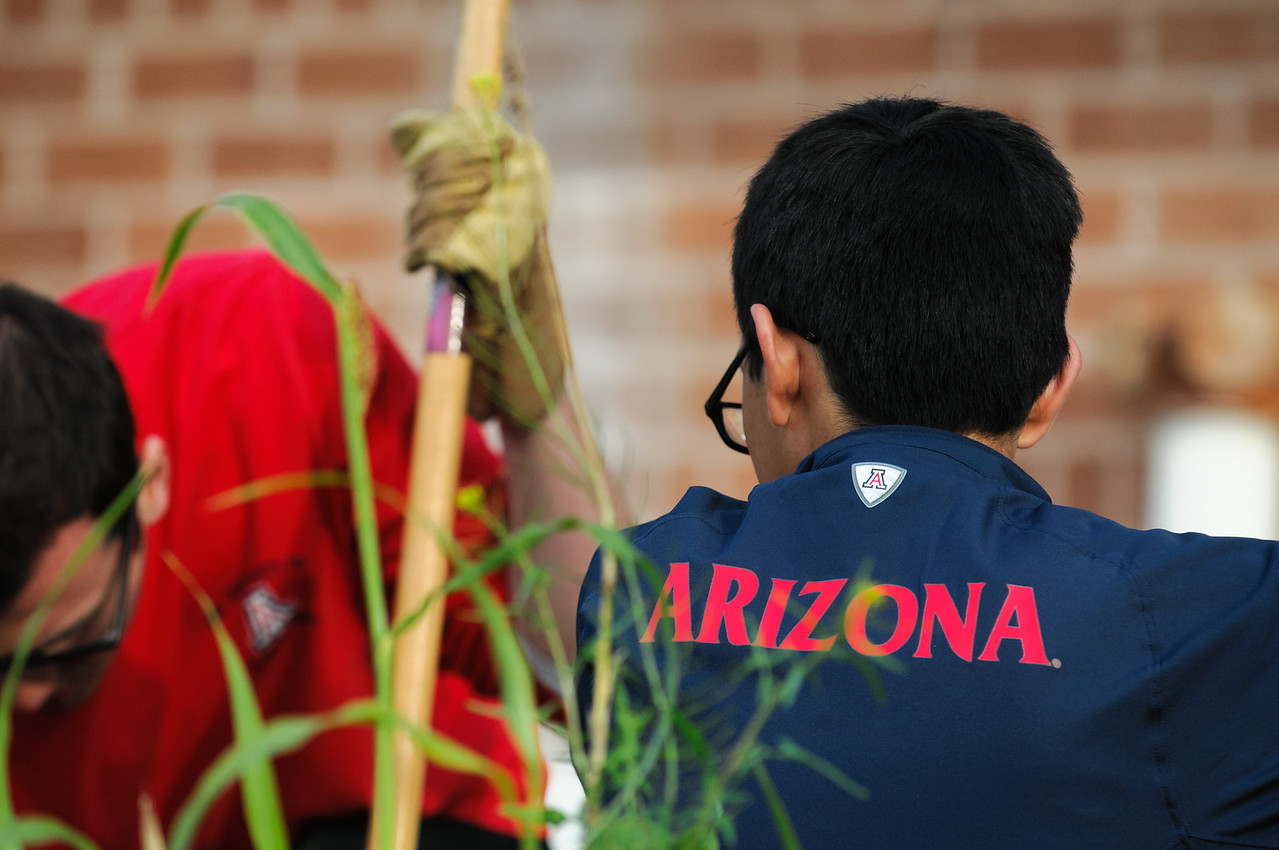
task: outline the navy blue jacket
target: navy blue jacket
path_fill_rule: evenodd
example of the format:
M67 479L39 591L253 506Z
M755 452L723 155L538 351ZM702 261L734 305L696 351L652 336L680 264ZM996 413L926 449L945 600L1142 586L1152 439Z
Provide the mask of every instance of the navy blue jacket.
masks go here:
M746 503L694 487L669 514L630 531L652 570L623 571L615 645L623 663L618 685L640 708L670 703L701 730L691 735L672 726L682 758L676 800L696 800L699 763L722 770L764 700L778 699L750 753L762 757L767 779L746 759L727 802L741 847L779 847L778 830L765 800L767 784L775 787L799 839L808 848L1102 848L1279 847L1279 572L1275 542L1132 530L1085 511L1052 505L1046 493L1012 461L969 438L928 429L887 427L855 430L816 450L790 475L754 488ZM584 713L591 702L601 563L597 552L578 599L579 695ZM612 741L645 765L643 745L662 736L662 722L650 718L638 734L615 726ZM672 775L660 759L636 793L651 804L666 792ZM858 798L823 762L866 789L867 799ZM658 671L679 681L663 696ZM610 785L612 793L630 792L621 776Z

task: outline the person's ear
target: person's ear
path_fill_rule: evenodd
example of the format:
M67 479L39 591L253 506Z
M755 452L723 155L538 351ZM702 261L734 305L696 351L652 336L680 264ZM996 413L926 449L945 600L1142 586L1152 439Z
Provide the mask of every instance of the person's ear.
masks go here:
M1063 405L1082 367L1082 356L1077 344L1073 338L1068 336L1068 355L1060 370L1048 384L1034 404L1017 439L1017 449L1028 449L1036 444L1048 431L1053 421Z
M750 309L761 351L766 392L766 404L770 420L776 426L781 427L789 422L793 405L798 394L800 382L800 359L795 335L784 331L777 327L768 308L761 304L753 304Z
M159 436L152 435L144 438L140 459L140 466L147 479L137 497L136 509L139 522L143 527L150 526L163 517L169 508L171 479L169 457L165 441Z

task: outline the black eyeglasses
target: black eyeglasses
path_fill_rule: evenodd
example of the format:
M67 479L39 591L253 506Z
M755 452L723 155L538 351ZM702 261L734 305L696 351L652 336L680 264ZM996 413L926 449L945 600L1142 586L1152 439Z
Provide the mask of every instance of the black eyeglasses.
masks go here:
M720 437L729 448L739 452L749 454L743 423L742 404L738 402L725 402L723 398L735 374L742 365L748 348L744 344L736 354L728 368L705 403L704 409L714 424Z
M70 674L78 662L107 651L113 650L118 646L123 635L128 596L130 567L138 535L138 524L135 511L131 509L127 512L121 548L116 570L118 589L116 593L115 608L110 628L102 637L61 650L47 653L36 647L28 654L22 673L51 671L56 669L61 673ZM7 675L13 664L13 655L7 655L0 659L0 676Z

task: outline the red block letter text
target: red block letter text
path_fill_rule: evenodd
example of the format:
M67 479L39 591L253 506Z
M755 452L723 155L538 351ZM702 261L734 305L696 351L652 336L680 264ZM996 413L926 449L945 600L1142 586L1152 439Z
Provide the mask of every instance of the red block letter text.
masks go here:
M696 641L707 643L719 643L719 623L724 623L729 643L736 645L745 645L751 643L746 631L743 607L754 598L759 584L757 576L750 569L714 564L714 571L701 628ZM738 593L730 598L729 594L733 583L738 585Z
M689 563L671 563L668 576L641 641L652 643L659 620L667 616L673 618L675 629L673 641L692 641L689 594Z
M850 603L845 616L845 636L851 646L859 653L870 656L880 656L890 654L903 646L911 634L918 619L918 605L916 597L908 588L892 585L878 585L859 592ZM866 621L869 609L883 597L894 599L897 609L897 623L890 637L882 644L873 644L866 635Z
M997 651L1000 643L1006 639L1015 639L1022 643L1021 663L1028 663L1045 665L1049 664L1043 644L1033 588L1009 585L1007 597L979 659L986 661L998 661ZM1013 627L1012 620L1016 615L1017 625Z
M944 584L925 584L926 595L923 608L920 638L914 658L931 658L931 644L934 618L941 627L942 632L954 653L965 661L972 660L979 602L984 583L969 583L968 588L968 600L965 618L961 621L956 606Z

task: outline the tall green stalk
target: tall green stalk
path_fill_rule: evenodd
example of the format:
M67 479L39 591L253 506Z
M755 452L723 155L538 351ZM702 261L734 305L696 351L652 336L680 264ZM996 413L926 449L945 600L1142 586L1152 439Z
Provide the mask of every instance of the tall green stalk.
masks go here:
M357 547L369 630L377 704L391 714L391 677L393 642L389 631L370 457L364 420L368 398L367 373L364 367L368 364L368 317L353 284L340 283L332 276L300 229L283 211L266 199L251 195L235 194L222 197L188 214L174 232L149 302L153 302L159 295L192 227L210 209L223 206L237 211L268 244L273 253L316 289L328 302L335 315L342 416ZM389 815L393 803L394 781L394 728L384 722L375 726L374 818Z

